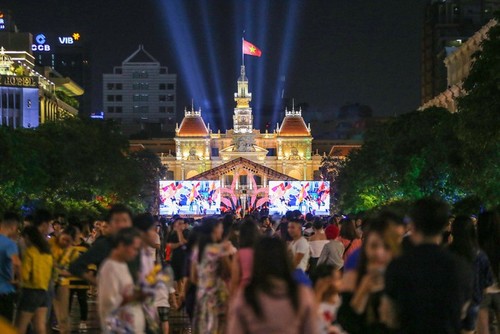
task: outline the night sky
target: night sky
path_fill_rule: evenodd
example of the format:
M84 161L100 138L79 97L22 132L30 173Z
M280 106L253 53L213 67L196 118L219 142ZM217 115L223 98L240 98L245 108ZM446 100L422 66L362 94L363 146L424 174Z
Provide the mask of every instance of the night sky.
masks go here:
M27 0L2 1L0 6L10 8L20 31L66 33L79 32L90 44L93 84L91 93L93 110L101 108L102 73L109 73L141 44L171 72L178 74L178 111L182 110L194 98L196 104L213 113L224 113L223 121L230 124L233 106L233 96L241 62L241 37L244 29L246 39L260 48L264 55L260 58L246 56L247 74L254 99L253 104L256 121L261 122L265 117L260 114L278 102L284 78L284 97L295 98L296 103L307 103L311 111L330 112L347 103L358 103L372 106L375 116L387 116L411 111L419 106L420 84L420 38L425 0L311 0L307 1L193 0L176 1L172 0Z

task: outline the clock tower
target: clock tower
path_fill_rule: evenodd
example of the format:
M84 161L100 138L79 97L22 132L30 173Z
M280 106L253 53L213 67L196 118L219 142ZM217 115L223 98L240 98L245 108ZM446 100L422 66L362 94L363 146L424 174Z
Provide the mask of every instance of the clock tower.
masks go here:
M245 67L243 64L241 67L241 73L239 78L237 82L238 90L234 96L236 104L236 108L234 110L233 120L234 126L234 133L241 134L248 134L252 133L253 129L253 119L252 110L249 104L253 95L248 91L248 79L245 74Z

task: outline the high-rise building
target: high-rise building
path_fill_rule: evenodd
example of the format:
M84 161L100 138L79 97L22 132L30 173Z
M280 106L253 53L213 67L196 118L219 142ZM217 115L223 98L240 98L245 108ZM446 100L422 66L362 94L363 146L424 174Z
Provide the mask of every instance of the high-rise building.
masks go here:
M50 67L65 77L69 77L79 85L87 92L91 92L91 78L90 65L89 61L90 57L88 43L83 35L78 32L52 33L47 32L35 33L32 45L30 46L34 56L36 65L42 67ZM91 107L90 94L84 94L78 98L80 112L86 115L91 113Z
M16 32L17 28L11 14L10 10L8 10L0 9L0 32Z
M421 102L424 104L431 99L443 92L447 87L446 66L445 68L444 59L477 31L492 18L495 11L500 9L500 0L430 0L426 7L421 48Z
M123 61L121 66L114 67L112 74L103 74L103 107L105 118L114 120L120 124L123 133L127 135L142 134L153 137L160 136L173 135L175 129L176 111L176 74L168 73L168 68L163 66L140 45L138 49Z

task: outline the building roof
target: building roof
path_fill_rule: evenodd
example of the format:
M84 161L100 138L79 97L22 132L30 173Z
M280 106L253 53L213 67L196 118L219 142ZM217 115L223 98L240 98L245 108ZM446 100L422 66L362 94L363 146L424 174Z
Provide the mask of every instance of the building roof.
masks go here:
M201 111L189 111L185 110L185 116L182 121L180 125L176 130L177 137L205 137L209 135L209 131L204 122L201 116Z
M139 48L125 60L124 61L123 63L159 63L155 58L144 49L143 45L139 45Z
M239 169L244 169L254 174L259 174L266 175L268 179L273 180L285 181L287 180L292 181L296 181L296 179L287 175L270 168L241 157L235 159L190 178L187 180L219 180L221 175L224 175L230 172L234 172Z
M301 109L295 110L293 106L291 111L285 110L285 117L278 131L278 136L310 136L310 129L309 129L301 115Z
M350 152L361 148L361 144L353 144L349 145L333 145L329 153L330 156L332 156L347 157Z

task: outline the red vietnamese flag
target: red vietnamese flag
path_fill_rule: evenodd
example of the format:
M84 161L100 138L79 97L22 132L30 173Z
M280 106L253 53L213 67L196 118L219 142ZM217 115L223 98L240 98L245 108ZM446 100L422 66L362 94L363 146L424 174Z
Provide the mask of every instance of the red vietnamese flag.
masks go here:
M262 53L260 49L259 49L254 45L247 41L243 39L242 50L243 54L260 57Z

